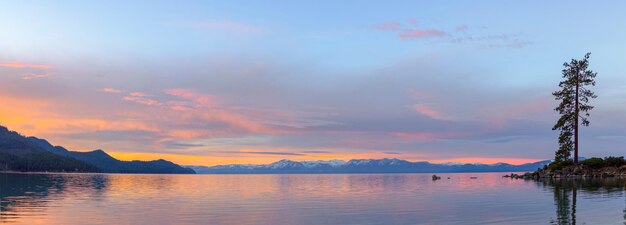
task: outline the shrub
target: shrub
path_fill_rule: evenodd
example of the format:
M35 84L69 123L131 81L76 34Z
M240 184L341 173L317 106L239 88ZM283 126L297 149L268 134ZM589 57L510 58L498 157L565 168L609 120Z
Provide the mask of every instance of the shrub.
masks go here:
M623 156L619 157L615 157L611 156L605 158L604 161L605 166L614 167L620 167L624 165L626 165L626 162Z
M568 166L573 165L573 161L571 160L564 160L562 161L555 161L549 164L548 167L551 170L560 170L565 167Z
M624 165L626 165L626 161L623 156L621 157L617 157L612 156L608 157L603 158L605 159L594 157L590 158L580 162L584 165L593 168L614 167L620 167Z
M605 166L605 160L604 160L601 158L594 157L581 161L581 164L588 166L592 168L601 168Z
M626 165L626 159L622 156L619 157L612 156L608 157L602 158L597 157L593 157L579 162L581 164L590 168L597 169L607 167L620 167ZM566 167L574 164L572 160L565 160L563 161L555 161L549 164L547 168L551 170L560 170ZM546 167L543 168L546 169Z

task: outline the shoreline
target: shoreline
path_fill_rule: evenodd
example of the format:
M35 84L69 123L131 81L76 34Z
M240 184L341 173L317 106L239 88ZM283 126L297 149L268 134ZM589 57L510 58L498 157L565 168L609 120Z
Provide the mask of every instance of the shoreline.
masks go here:
M111 173L89 172L33 172L11 171L0 171L0 174L100 174L104 175L111 174L123 174L139 175L143 174L148 175L357 175L380 174L387 174L391 175L396 174L423 174L427 175L438 174L491 174L495 173L500 174L525 172L523 171L507 171L495 172L491 171L487 172L421 172L417 173L403 172L393 172L389 173L382 172L360 173L210 173L202 174L204 173L188 174L159 173Z
M113 173L91 172L37 172L33 171L29 172L17 171L0 171L0 174L34 174L32 175L41 174L61 174L82 175L196 175L198 174L172 173Z
M594 168L580 164L576 165L567 166L561 169L555 170L547 169L549 168L540 169L534 172L529 172L522 174L517 174L513 173L503 176L504 178L519 179L533 179L537 180L542 179L568 179L591 178L611 178L615 177L620 178L626 178L626 165L618 167L608 167Z

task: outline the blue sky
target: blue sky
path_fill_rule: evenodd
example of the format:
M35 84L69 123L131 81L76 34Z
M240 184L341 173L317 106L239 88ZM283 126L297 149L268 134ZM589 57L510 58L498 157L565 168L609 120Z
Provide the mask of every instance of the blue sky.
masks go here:
M625 140L626 69L620 66L625 57L623 41L626 37L624 2L546 1L505 2L499 1L447 1L427 2L405 1L187 1L183 3L168 1L61 1L57 2L19 1L4 3L0 14L0 97L6 104L0 108L0 123L28 135L37 135L75 150L105 149L122 158L144 158L163 157L177 162L199 164L266 162L282 158L301 160L338 158L395 157L413 160L450 161L519 162L551 158L556 147L556 132L549 130L558 115L552 109L556 104L549 94L557 88L563 62L592 51L591 68L599 73L591 127L582 131L582 156L622 154Z

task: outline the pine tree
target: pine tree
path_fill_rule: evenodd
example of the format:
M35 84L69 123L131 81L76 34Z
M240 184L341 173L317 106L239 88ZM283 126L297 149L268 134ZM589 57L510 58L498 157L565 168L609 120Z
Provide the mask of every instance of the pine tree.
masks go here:
M578 163L578 153L579 143L578 139L579 119L584 127L589 125L589 111L595 107L588 104L589 100L597 97L591 90L587 89L587 85L595 86L595 81L596 73L588 69L589 63L589 57L591 53L587 53L582 60L571 59L570 63L566 62L562 65L565 67L562 71L562 77L565 79L559 83L560 90L553 93L555 99L561 101L559 105L555 109L561 116L552 129L561 131L558 139L559 147L555 155L555 162L563 161L570 158L572 150L574 151L574 163Z

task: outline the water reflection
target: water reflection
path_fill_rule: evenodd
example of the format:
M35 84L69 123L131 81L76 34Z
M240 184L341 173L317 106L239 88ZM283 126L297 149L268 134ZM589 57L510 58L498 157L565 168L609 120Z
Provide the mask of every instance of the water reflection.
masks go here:
M432 181L430 174L353 174L317 175L172 175L72 174L0 174L0 223L27 224L216 224L221 225L250 224L457 224L612 224L624 222L626 215L624 199L625 179L599 179L531 181L503 179L501 174L442 174L444 179Z
M583 178L579 179L550 179L538 181L538 185L551 189L554 196L554 204L556 207L556 220L552 220L550 224L568 224L575 225L576 223L578 193L579 191L586 195L601 196L605 196L611 198L622 198L626 185L626 180L621 178ZM624 224L626 224L626 208L624 211Z
M64 198L68 188L74 191L82 189L91 193L90 197L95 201L101 200L108 182L106 176L102 175L50 174L26 174L0 173L0 222L4 223L9 222L15 222L22 217L45 217L49 203Z

